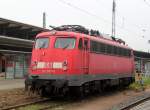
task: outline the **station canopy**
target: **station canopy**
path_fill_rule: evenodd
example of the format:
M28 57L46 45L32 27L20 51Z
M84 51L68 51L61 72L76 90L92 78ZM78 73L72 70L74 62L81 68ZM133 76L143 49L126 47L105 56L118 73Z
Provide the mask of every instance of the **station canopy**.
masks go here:
M144 59L150 61L150 53L148 52L146 52L134 50L134 53L135 59Z
M14 21L2 18L0 18L0 52L8 52L6 51L11 52L31 52L32 46L36 35L41 32L48 31L48 29L46 29L39 27L27 24Z

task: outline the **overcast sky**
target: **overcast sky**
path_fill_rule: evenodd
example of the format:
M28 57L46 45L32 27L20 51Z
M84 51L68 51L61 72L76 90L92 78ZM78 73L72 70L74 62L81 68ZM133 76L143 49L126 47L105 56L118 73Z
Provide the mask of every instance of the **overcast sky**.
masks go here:
M9 19L21 22L38 26L42 27L42 13L46 11L47 21L47 29L49 25L58 26L65 24L75 24L82 25L88 28L98 29L101 33L111 34L111 21L112 15L111 11L112 7L112 0L0 0L0 17ZM116 0L116 36L125 40L128 45L134 49L143 51L150 52L150 43L148 43L148 40L150 40L150 0L144 0L147 1L141 0Z

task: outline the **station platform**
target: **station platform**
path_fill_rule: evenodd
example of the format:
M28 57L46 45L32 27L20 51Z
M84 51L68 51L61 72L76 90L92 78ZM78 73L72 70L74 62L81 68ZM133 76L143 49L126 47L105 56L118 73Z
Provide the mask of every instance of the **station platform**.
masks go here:
M0 78L0 91L3 90L7 90L19 88L24 88L24 79L10 79Z

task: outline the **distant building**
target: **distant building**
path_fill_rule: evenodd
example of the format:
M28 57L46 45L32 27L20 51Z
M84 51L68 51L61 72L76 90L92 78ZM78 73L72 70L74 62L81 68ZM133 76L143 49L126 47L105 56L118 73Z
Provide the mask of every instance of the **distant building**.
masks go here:
M6 19L2 18L0 18L0 77L5 76L3 77L10 78L22 78L28 73L28 69L30 64L30 60L31 56L32 46L34 42L35 35L43 31L46 31L46 29L22 23Z
M135 59L135 66L136 70L140 71L146 75L150 76L150 53L138 51L134 51Z

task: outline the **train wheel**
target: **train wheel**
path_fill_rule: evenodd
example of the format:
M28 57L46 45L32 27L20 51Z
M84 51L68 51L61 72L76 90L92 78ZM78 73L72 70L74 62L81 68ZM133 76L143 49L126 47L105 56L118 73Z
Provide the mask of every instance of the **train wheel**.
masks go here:
M69 89L71 97L72 96L76 98L83 98L84 94L84 91L82 86L78 86L74 87L70 87Z
M106 89L106 86L105 81L102 80L101 83L101 90L103 93Z
M28 91L29 89L29 87L26 83L25 85L25 91Z
M39 92L38 92L41 97L45 97L47 94L45 87L43 87L39 89Z
M82 86L80 86L76 88L77 90L76 89L77 95L78 97L83 98L84 96L84 90Z
M68 94L69 90L67 86L63 88L62 91L62 95L66 97L68 97Z
M90 88L89 83L87 83L82 86L83 90L84 97L85 96L86 96L90 94Z
M102 85L100 81L99 82L99 83L97 87L97 91L98 93L102 93L102 88L101 87Z
M123 87L123 80L121 79L119 79L118 89L120 90L123 89L124 85Z

